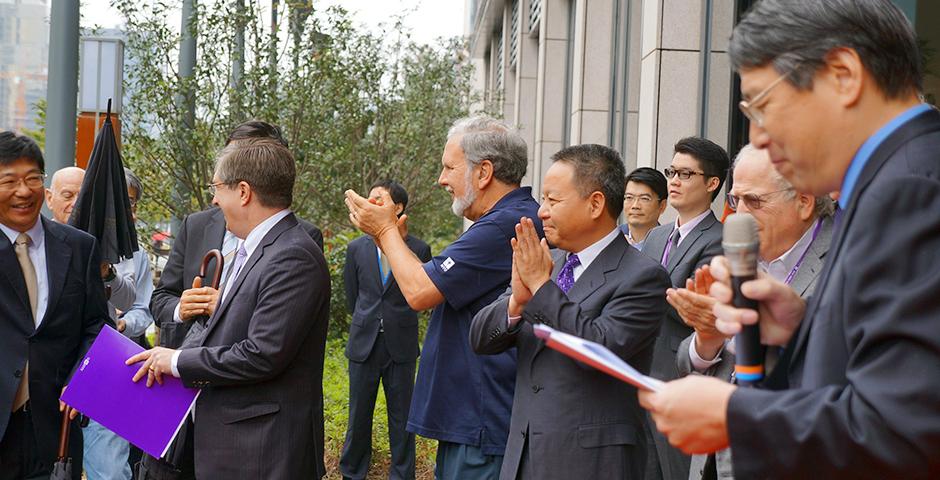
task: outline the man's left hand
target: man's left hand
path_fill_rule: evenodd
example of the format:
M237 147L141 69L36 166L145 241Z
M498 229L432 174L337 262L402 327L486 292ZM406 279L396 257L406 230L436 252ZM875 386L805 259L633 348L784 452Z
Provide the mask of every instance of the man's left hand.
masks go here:
M346 190L345 195L345 203L349 211L349 217L354 226L366 234L381 242L381 236L389 230L399 232L398 218L396 214L396 207L390 196L386 192L382 192L381 202L373 202L359 195L352 190Z
M135 363L143 361L143 363L132 379L133 382L136 382L147 375L147 387L151 387L155 381L162 385L163 381L162 378L164 374L172 376L172 358L176 350L160 347L155 347L151 349L137 354L126 360L126 365L131 365Z
M727 411L729 400L736 387L719 379L697 375L691 375L667 383L657 392L638 391L640 404L649 411L658 428L668 439L671 444L687 454L700 454L711 453L728 447L729 441L727 430Z
M516 237L511 240L513 251L513 264L518 274L519 280L534 294L541 286L550 281L553 267L553 263L546 239L540 240L533 220L523 216L515 227Z

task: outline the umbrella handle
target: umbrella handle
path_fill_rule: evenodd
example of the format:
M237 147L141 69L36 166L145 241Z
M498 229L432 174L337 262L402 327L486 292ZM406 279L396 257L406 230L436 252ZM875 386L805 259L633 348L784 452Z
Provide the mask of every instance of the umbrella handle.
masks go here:
M209 263L213 258L216 260L217 266L213 276L212 282L210 286L215 289L219 288L224 261L224 258L219 249L212 249L206 253L202 261L200 268L199 276L205 280L207 267Z
M64 461L68 455L68 451L70 428L71 422L69 416L71 408L67 406L64 410L61 423L58 453L57 459L60 461Z

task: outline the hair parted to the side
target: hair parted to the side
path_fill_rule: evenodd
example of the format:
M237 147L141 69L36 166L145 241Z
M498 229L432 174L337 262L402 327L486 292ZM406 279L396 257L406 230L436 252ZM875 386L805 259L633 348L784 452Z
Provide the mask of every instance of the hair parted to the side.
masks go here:
M606 209L611 218L616 220L620 215L623 209L626 180L626 172L620 155L617 151L606 146L595 144L584 144L567 147L553 154L551 158L553 162L563 162L572 166L574 171L574 182L579 193L584 198L597 190L604 195Z
M493 165L493 174L496 179L506 184L516 186L520 184L528 166L527 147L525 141L516 131L500 121L485 115L478 115L457 120L448 131L448 140L458 135L462 135L460 146L463 151L469 168L475 167L485 160L489 160Z
M281 129L276 125L266 122L258 120L252 120L241 123L234 128L227 138L225 146L227 146L234 141L240 141L255 138L271 138L289 149L289 144L283 136Z
M292 203L292 194L296 173L295 161L290 151L278 141L270 138L253 138L231 143L222 150L216 159L215 174L219 181L226 185L231 186L243 181L247 183L258 196L260 203L264 206L274 208L289 208Z
M668 183L663 173L655 169L648 167L639 167L627 175L626 182L634 182L646 185L658 196L657 201L666 200L668 195Z
M45 172L44 159L41 149L38 144L32 138L9 131L4 131L0 133L0 165L8 165L20 159L24 158L35 163L41 171Z
M886 97L892 100L908 94L921 92L923 83L923 62L911 24L902 11L890 0L761 0L755 4L733 29L728 51L735 71L771 65L781 74L791 72L787 79L794 87L804 90L812 88L813 77L817 69L824 64L826 55L836 48L849 48L857 52L864 66Z
M704 173L705 182L712 177L717 177L719 180L719 185L712 193L712 200L714 200L719 194L728 172L730 160L726 150L711 140L696 136L681 138L674 146L674 153L680 153L689 155L695 159L699 164Z

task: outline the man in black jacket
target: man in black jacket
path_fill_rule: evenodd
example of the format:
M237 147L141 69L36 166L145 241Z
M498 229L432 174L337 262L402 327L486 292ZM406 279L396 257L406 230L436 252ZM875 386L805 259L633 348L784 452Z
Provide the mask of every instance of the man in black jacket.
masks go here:
M345 355L349 358L350 395L348 428L340 462L340 471L345 478L365 479L370 464L373 413L379 382L383 384L387 403L389 440L392 458L389 477L395 479L415 478L415 436L405 430L413 389L418 346L418 315L409 306L393 276L387 259L370 236L364 235L354 240L348 245L344 270L344 284L348 308L353 316ZM397 215L402 216L409 200L405 188L395 181L385 180L374 183L370 189L370 198L380 200L383 189L396 205ZM422 240L404 233L405 243L423 263L431 259L430 247Z

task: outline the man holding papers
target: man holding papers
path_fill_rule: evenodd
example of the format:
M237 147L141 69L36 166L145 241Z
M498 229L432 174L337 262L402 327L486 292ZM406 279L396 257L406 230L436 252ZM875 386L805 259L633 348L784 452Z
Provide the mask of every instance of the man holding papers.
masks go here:
M540 324L602 344L645 374L649 371L655 338L666 312L665 291L670 285L668 275L658 263L632 248L616 226L623 203L625 171L618 152L600 145L578 145L557 152L543 182L543 200L539 211L547 240L560 249L552 256L545 240L539 241L532 219L522 218L515 231L511 290L475 315L469 339L476 353L495 354L517 346L518 365L509 439L500 476L501 480L548 478L642 478L647 453L644 417L634 397L636 388L550 349L533 333L533 325Z
M213 203L220 207L230 231L240 240L230 276L198 346L181 350L156 348L130 358L127 363L144 361L134 380L147 376L148 385L168 374L179 377L188 386L202 389L195 408L194 441L196 478L277 479L319 478L324 476L322 426L322 374L330 292L329 276L323 254L290 210L296 168L291 153L278 142L265 138L229 144L219 155L211 187L214 192Z

